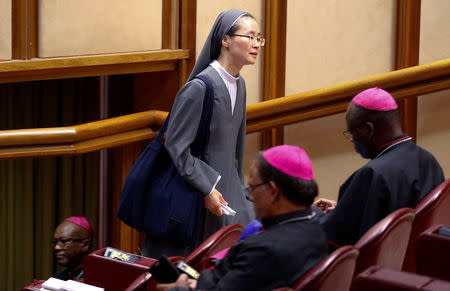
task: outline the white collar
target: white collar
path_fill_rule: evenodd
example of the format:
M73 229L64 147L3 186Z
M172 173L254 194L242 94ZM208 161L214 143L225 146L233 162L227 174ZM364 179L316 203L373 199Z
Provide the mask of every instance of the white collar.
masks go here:
M237 82L238 79L239 81L240 75L237 77L235 77L228 73L223 67L216 59L209 64L215 69L216 69L223 79L227 80L228 82L233 83Z

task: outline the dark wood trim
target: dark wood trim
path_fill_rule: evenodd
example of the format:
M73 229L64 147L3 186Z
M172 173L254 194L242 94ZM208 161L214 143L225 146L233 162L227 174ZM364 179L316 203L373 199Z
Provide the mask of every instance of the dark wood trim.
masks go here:
M180 87L185 83L191 72L193 68L195 63L196 41L196 21L197 0L180 0L180 18L179 27L180 49L189 49L189 58L184 60L180 62L179 71Z
M108 244L108 233L110 235L108 219L108 208L109 191L108 178L110 173L108 148L100 150L99 165L99 204L98 227L98 248L106 247ZM109 103L110 97L109 90L110 86L109 84L110 76L99 76L99 95L100 119L105 119L109 117Z
M26 59L27 50L26 49L26 30L27 24L26 26L27 19L26 15L27 15L26 9L27 5L26 4L26 0L16 0L12 2L12 59Z
M397 0L397 39L395 68L396 70L418 65L419 61L420 34L421 0ZM412 97L402 100L399 104L402 121L402 128L407 133L416 141L417 135L417 96L410 96Z
M162 3L162 49L175 49L179 47L179 32L178 28L179 22L179 0L163 0Z
M287 0L265 0L265 20L264 33L266 40L266 45L264 49L263 82L263 101L285 96L285 81L286 59L286 32L287 10ZM269 129L262 132L262 145L263 149L284 143L284 131L282 126L277 128Z
M37 0L28 0L28 9L27 7L28 12L27 16L28 22L27 39L28 37L27 50L27 59L31 59L37 57L38 41L38 13Z
M14 0L12 3L12 59L30 59L37 56L37 0Z

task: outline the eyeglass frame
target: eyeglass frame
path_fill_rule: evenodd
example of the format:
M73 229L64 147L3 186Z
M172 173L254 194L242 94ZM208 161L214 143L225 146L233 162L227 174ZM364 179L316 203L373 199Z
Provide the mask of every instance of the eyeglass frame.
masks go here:
M360 127L365 124L367 123L365 122L362 123L354 127L343 131L342 133L344 136L344 137L353 142L353 132Z
M229 34L229 36L238 36L247 38L251 41L253 41L253 44L259 45L260 47L264 47L265 43L265 38L264 38L260 36L247 35L237 34Z
M73 243L71 242L81 242L85 240L88 240L88 238L61 238L57 239L53 239L50 243L50 245L53 247L57 247L55 246L59 245L63 248L67 247Z
M244 189L246 193L245 198L250 201L253 201L250 198L250 196L257 187L270 183L268 182L263 182L261 183L260 183L256 185L249 185Z

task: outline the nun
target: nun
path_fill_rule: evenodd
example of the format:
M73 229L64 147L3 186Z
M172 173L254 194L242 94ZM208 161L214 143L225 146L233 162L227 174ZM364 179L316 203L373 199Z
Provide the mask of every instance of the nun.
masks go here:
M245 82L240 73L243 66L254 64L265 40L261 35L260 27L252 15L237 9L230 9L219 14L211 30L195 65L186 83L177 94L170 114L165 145L179 173L204 196L205 211L204 220L197 242L189 246L181 246L164 239L157 239L147 235L143 250L144 256L158 258L162 254L169 256L186 256L205 239L224 226L235 223L246 225L255 218L250 202L246 200L243 182L243 163L246 129L246 91ZM205 150L206 162L191 154L190 146L194 140L199 126L206 87L205 83L195 76L202 75L208 78L212 85L214 93L213 111L210 126L209 140ZM235 211L235 215L224 215L221 204L228 206Z

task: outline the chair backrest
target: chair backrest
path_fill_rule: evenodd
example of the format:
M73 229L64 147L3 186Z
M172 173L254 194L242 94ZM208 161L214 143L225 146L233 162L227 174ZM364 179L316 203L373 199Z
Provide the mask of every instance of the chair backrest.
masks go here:
M186 257L185 262L194 268L198 271L200 271L207 267L206 263L209 257L224 249L228 248L236 244L244 229L244 227L240 224L232 224L222 228L215 233L209 237L188 256Z
M438 291L443 290L447 291L450 290L450 282L426 276L391 269L379 266L372 266L358 275L354 280L351 287L351 291L377 291L381 290L386 291L400 291L398 290L406 291L429 290Z
M106 248L102 248L93 252L84 258L83 260L84 282L96 286L104 288L107 291L123 291L134 281L143 274L148 272L149 267L157 261L153 259L139 256L141 258L134 263L130 263L117 260L103 256Z
M405 257L404 263L402 269L409 272L416 272L416 258L415 243L418 236L428 228L437 224L450 224L450 178L449 178L434 189L415 207L416 214L411 233L411 235Z
M417 237L416 244L416 260L417 274L420 274L437 278L444 280L450 281L450 237L438 233L439 229L445 225L440 224L431 227Z
M294 290L318 290L322 291L341 290L343 291L348 290L352 281L354 270L359 251L354 246L346 246L336 250L320 262L300 279L293 289Z
M359 239L355 246L360 252L355 269L355 276L372 265L381 265L396 270L400 270L402 266L411 231L413 221L415 214L414 210L410 208L402 208L393 212L373 226Z

